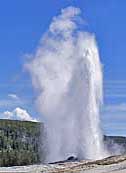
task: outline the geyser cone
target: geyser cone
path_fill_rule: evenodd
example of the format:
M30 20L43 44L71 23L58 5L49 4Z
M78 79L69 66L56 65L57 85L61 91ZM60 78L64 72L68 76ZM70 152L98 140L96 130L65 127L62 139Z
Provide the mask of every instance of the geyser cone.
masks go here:
M74 156L84 160L84 158L91 159L98 159L104 157L105 153L102 138L103 137L100 129L99 114L99 109L102 102L102 74L98 51L94 36L92 34L79 30L79 26L78 21L82 21L79 16L80 12L79 8L69 7L61 11L61 15L54 18L47 33L43 36L40 47L39 47L33 60L28 66L33 80L33 84L39 92L37 102L41 114L45 117L46 122L47 144L46 142L47 156L46 158L47 162L51 162L59 160L64 160L70 156Z

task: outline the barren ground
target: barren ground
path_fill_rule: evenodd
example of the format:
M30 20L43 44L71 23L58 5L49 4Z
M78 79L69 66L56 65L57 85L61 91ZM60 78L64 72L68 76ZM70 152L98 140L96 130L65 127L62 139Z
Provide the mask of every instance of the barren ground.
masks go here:
M80 162L73 162L58 164L37 165L24 166L6 167L1 167L0 169L0 173L37 173L126 173L126 155L122 156L115 156L107 158L102 160L92 161L84 161L84 160Z

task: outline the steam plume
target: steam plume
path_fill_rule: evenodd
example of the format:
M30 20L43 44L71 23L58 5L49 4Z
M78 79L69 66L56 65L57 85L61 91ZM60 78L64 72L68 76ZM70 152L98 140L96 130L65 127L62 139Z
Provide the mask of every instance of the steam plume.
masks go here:
M46 158L48 162L65 159L72 155L76 156L81 159L87 158L90 159L98 159L104 157L105 155L104 147L102 139L102 133L100 128L99 113L99 109L102 102L102 73L98 50L94 35L80 30L80 21L82 24L82 20L80 16L81 12L80 9L73 7L69 7L62 10L60 15L53 18L52 22L49 27L48 31L43 35L40 46L38 48L31 63L29 63L28 68L31 74L34 87L38 90L37 103L39 110L46 120L47 142L47 148L48 150Z

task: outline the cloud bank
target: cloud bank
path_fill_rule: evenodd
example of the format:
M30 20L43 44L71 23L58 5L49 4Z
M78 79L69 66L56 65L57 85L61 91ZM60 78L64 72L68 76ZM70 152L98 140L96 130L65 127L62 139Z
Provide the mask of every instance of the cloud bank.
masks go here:
M12 119L26 121L32 121L37 122L37 119L32 118L32 116L27 112L28 111L19 107L16 108L12 111L7 111L3 112L4 118L7 119Z

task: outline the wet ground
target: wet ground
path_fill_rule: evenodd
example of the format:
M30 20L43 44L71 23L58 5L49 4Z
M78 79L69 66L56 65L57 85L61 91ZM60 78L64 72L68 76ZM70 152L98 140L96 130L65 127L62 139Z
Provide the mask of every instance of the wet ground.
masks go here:
M84 160L79 162L77 161L71 162L59 163L43 165L36 165L11 167L5 168L6 167L1 167L0 169L0 173L38 173L126 173L126 155L122 155L124 156L115 156L107 158L102 160L92 161L86 161Z

